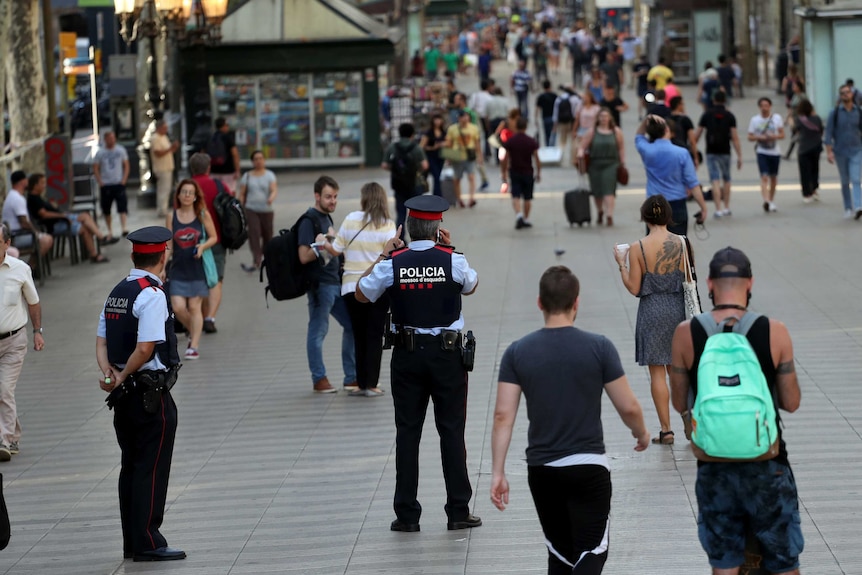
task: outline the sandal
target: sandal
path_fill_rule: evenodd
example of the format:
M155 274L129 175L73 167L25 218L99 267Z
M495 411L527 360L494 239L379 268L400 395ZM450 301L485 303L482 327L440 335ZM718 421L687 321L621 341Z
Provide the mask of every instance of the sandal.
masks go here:
M110 260L106 257L105 256L100 254L100 255L90 257L91 264L92 263L108 263Z
M603 211L599 211L598 213L597 220L597 225L601 225L603 222L604 217L604 213Z
M674 444L674 431L669 431L665 432L660 430L658 437L653 437L651 441L653 444L672 445Z

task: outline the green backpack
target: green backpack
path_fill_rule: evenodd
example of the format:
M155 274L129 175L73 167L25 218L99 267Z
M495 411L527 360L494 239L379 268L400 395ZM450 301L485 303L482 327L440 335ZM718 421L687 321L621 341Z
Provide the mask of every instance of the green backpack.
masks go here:
M728 318L717 325L709 312L694 317L705 329L707 340L698 365L697 394L691 409L692 428L691 442L709 458L737 460L771 459L778 454L778 433L775 403L755 352L746 336L760 314L747 312L730 327Z

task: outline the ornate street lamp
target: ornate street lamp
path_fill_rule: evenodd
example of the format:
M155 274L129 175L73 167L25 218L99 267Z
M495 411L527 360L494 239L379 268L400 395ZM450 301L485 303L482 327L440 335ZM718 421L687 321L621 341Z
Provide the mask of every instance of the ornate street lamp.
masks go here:
M176 72L178 68L178 45L212 45L221 41L221 23L226 15L228 0L114 0L116 14L121 22L120 34L127 45L145 38L149 38L149 83L145 98L149 105L147 116L152 120L138 148L141 172L141 193L147 195L152 177L149 154L149 138L155 130L155 121L162 118L165 99L164 92L160 89L158 77L158 62L156 52L156 41L160 38L166 39L170 47L169 58L173 71L171 80L174 85L171 90L173 102L178 103L179 84Z

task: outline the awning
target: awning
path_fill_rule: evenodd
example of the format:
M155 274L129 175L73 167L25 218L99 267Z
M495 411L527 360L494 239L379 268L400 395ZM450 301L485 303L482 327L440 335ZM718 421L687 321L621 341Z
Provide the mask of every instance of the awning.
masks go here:
M794 14L804 19L834 19L857 18L862 16L862 9L858 1L844 1L818 7L798 7L794 9Z
M465 0L431 0L425 8L425 16L450 16L459 15L467 12L469 8L469 3Z

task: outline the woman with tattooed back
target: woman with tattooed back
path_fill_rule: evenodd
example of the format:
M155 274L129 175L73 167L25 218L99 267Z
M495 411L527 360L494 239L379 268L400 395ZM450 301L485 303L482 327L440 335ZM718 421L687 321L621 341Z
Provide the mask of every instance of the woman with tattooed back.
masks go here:
M629 250L614 250L623 283L630 293L640 298L636 328L636 359L639 365L648 366L651 380L651 392L661 428L659 435L653 438L653 443L674 444L674 434L670 427L669 389L667 380L671 362L671 343L676 326L686 319L684 297L682 284L685 278L684 263L684 250L691 250L691 246L686 238L668 231L672 210L668 201L660 194L646 199L641 208L641 215L648 228L647 236L633 244Z

